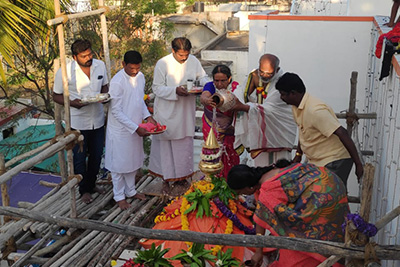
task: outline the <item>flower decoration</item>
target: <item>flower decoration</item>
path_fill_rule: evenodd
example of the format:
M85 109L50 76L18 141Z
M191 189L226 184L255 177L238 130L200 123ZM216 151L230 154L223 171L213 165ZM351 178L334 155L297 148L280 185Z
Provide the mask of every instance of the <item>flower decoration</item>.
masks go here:
M144 265L139 263L134 263L136 262L132 259L130 259L126 261L122 266L123 267L145 267Z
M365 222L365 220L358 214L357 213L353 214L349 213L348 215L347 213L346 221L342 224L342 228L343 232L345 232L346 226L348 221L352 221L358 231L364 234L369 237L371 237L375 236L378 230L376 226L373 224Z
M233 92L234 92L239 84L238 82L234 81L231 83L232 91Z
M213 201L218 208L224 215L225 216L232 221L235 226L241 230L246 234L249 234L254 235L255 233L255 229L254 227L250 228L242 224L241 222L235 214L227 207L226 206L217 196Z
M266 91L264 87L260 86L256 88L257 92L256 90L257 95L261 95L265 100L266 98L268 93Z

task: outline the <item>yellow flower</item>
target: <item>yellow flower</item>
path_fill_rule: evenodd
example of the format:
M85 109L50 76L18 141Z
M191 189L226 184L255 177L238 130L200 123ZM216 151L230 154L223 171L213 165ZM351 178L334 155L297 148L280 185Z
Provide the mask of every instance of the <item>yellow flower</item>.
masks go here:
M148 95L146 93L144 96L144 100L147 100L148 99Z
M114 260L111 260L111 266L116 266L117 264L118 263Z

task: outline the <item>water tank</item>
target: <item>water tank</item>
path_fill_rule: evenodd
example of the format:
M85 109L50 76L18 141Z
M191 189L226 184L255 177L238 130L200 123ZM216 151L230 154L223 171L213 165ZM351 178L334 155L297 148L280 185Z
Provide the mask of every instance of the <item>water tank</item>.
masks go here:
M203 12L204 12L204 2L200 2L199 1L195 2L194 6L194 10L193 11L195 12L200 12L198 13Z
M240 29L240 19L237 17L229 17L227 23L227 31L239 31Z

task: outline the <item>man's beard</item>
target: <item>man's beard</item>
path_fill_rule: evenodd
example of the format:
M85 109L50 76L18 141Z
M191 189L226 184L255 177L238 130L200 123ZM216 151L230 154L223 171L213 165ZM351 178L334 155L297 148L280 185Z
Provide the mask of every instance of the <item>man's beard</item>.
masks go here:
M270 78L264 78L263 76L259 75L259 79L260 78L262 82L267 83L271 81L273 77L273 76Z
M91 66L93 62L92 58L91 60L89 60L84 63L82 63L78 61L78 64L83 67L91 67Z

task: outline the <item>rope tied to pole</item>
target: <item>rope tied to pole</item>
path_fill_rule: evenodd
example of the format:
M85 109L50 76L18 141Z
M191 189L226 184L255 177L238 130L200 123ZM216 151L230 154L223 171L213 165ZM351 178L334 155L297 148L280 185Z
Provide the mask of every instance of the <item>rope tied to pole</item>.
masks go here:
M372 224L367 222L358 214L349 214L346 216L345 229L345 242L348 246L352 244L359 246L365 246L364 262L364 266L368 266L366 263L374 262L379 263L379 259L377 258L375 249L376 243L370 241L370 237L375 236L378 230L376 226ZM355 263L360 261L359 260L352 259L349 263L352 267L351 262L359 266Z
M71 130L67 132L65 132L62 136L62 137L66 137L70 135L70 134L74 134L76 137L73 141L65 145L65 150L72 150L77 143L78 145L79 143L80 147L79 151L82 152L83 150L83 137L80 133L79 130ZM53 144L57 143L59 140L60 136L56 136L50 140L50 143Z
M359 118L356 113L348 112L346 112L346 121L347 125L354 125L355 122L358 122Z

